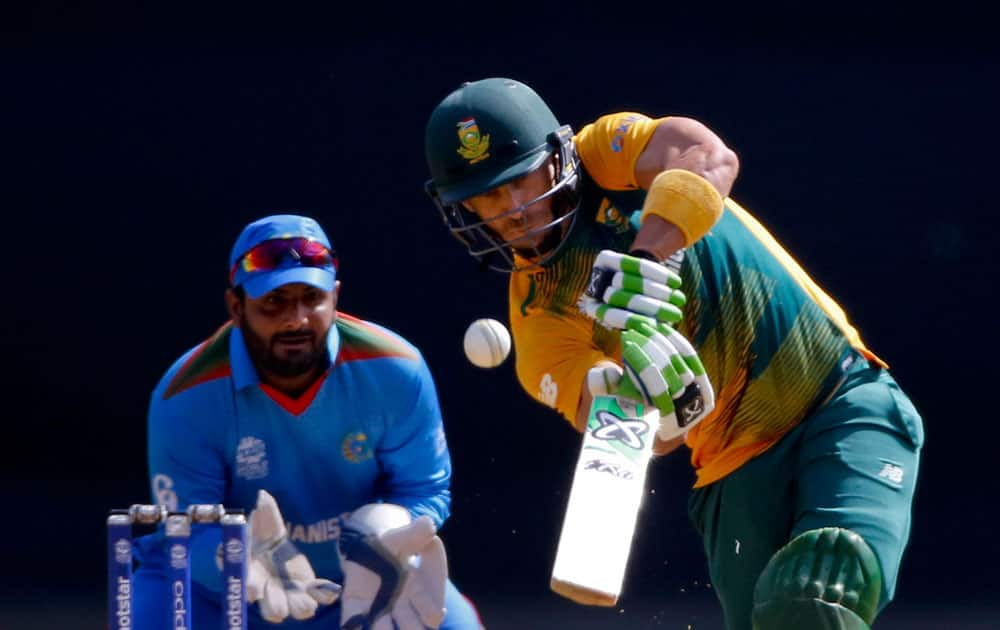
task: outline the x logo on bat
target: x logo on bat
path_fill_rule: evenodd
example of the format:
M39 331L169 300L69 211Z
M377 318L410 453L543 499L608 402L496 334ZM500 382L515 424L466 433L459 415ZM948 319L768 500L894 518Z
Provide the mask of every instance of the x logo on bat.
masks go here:
M601 425L592 431L593 437L606 441L617 440L634 449L640 449L643 445L640 436L648 431L648 425L640 419L626 419L620 418L614 414L605 410L601 410L596 413L596 418Z

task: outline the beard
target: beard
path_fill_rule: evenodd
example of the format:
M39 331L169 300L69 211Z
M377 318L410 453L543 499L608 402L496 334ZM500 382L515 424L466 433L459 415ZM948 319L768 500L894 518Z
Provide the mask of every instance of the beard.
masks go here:
M254 331L243 315L241 319L241 329L251 358L257 367L277 376L286 378L301 376L324 366L328 361L326 346L328 332L317 342L315 333L309 329L279 333L274 335L268 340ZM286 339L293 339L300 341L306 338L310 339L308 345L300 350L296 349L287 352L285 357L279 357L275 351L275 344Z

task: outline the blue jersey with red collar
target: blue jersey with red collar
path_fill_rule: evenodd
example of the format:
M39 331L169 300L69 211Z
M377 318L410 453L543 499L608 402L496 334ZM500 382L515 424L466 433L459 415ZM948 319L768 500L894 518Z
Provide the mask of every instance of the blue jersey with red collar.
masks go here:
M413 515L428 514L439 527L449 514L451 466L434 381L422 356L414 346L386 328L340 313L327 338L331 367L300 398L292 399L261 382L249 357L240 329L228 324L180 358L165 374L153 392L148 419L148 453L154 501L178 510L195 503L221 504L252 511L260 488L273 494L288 526L290 538L309 559L317 575L337 581L342 576L336 549L340 515L379 499L407 507ZM191 539L192 580L214 591L221 590L221 578L214 559L220 536L217 526L196 527ZM146 543L145 554L156 554L155 545Z

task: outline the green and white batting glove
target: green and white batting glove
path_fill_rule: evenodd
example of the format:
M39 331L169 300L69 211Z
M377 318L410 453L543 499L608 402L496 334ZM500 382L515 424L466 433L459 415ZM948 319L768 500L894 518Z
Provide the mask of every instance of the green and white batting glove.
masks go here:
M614 395L618 394L623 375L623 368L612 362L604 360L600 362L589 370L587 374L587 389L592 397L607 395Z
M615 363L606 360L598 363L587 372L587 388L592 397L607 395L621 396L641 402L645 402L642 394L629 378L625 378L623 368Z
M319 605L331 605L339 596L342 587L330 580L317 578L309 561L288 538L287 528L274 498L264 490L260 490L255 508L249 517L250 561L247 578L247 598L249 603L258 602L262 617L271 623L280 623L290 616L297 620L305 620L314 616Z
M631 313L648 316L658 321L673 324L679 322L682 317L681 308L686 304L686 296L680 291L681 279L677 273L663 265L653 261L604 249L598 254L593 265L590 282L578 303L582 311L609 329L624 329L624 322Z
M624 370L629 380L638 390L647 404L655 406L660 411L660 427L657 434L661 440L669 440L684 434L710 413L715 407L714 391L700 359L688 340L668 325L656 322L647 317L633 316L627 322L627 329L621 333Z

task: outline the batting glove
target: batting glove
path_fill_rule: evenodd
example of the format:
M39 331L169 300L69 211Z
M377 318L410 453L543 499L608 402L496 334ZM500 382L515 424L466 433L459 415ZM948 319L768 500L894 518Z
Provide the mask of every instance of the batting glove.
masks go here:
M290 615L295 619L302 620L313 617L319 605L330 605L336 600L341 590L340 586L329 580L317 578L308 560L288 538L286 526L274 498L264 490L258 492L257 506L250 516L249 536L251 543L251 559L247 577L247 602L258 602L262 617L270 622L280 623Z
M375 503L362 506L344 520L338 545L344 576L341 623L342 630L422 630L439 628L445 616L444 600L447 577L447 560L444 546L431 519L425 515L412 520L408 511L400 505Z
M627 329L621 333L623 366L629 382L640 392L645 403L656 407L660 414L660 427L657 434L660 439L666 441L682 435L699 422L715 408L714 391L700 359L688 340L668 325L644 317L634 316L627 321Z
M681 279L677 273L663 265L652 261L604 249L597 256L593 265L590 284L577 305L588 315L610 329L623 329L625 320L632 314L644 315L663 323L674 324L682 319L681 309L686 303L686 296L680 291Z

